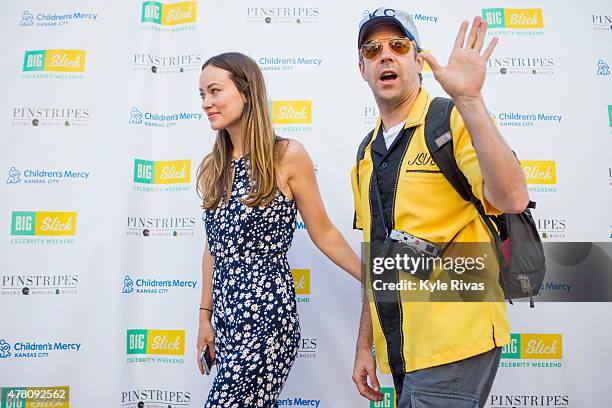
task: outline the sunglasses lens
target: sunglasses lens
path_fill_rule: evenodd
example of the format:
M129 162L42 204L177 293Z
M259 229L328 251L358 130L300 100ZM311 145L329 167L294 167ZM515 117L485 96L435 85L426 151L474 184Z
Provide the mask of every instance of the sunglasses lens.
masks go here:
M391 49L395 52L399 54L405 54L409 52L410 48L410 43L408 39L402 38L399 38L395 39L389 39L388 43Z
M372 41L371 42L365 43L362 47L361 51L364 58L369 59L373 58L379 53L382 48L382 44L380 42L376 41L377 42Z

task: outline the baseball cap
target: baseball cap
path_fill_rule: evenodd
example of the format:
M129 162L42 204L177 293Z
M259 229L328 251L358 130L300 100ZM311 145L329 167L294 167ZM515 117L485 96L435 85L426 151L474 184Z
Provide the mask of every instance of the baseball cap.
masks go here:
M417 46L417 51L421 51L421 44L416 26L411 16L404 11L394 9L385 7L380 7L373 12L366 14L359 24L358 45L359 49L364 42L368 32L375 27L382 24L393 24L400 28L402 31L410 40L415 42Z

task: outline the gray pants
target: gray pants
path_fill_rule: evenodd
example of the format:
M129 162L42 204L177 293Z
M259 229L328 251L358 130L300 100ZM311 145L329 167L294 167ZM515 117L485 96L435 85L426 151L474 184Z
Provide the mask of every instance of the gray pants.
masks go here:
M492 386L498 368L501 355L501 348L495 348L487 352L459 361L393 376L398 403L397 408L471 408L484 407Z

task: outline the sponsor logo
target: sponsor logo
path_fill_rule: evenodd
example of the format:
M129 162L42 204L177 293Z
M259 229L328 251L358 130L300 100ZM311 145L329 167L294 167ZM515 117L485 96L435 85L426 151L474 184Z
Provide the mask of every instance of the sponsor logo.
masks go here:
M610 76L610 67L608 63L602 59L597 60L597 76Z
M4 387L0 388L0 408L43 407L56 407L69 408L69 386L50 386L46 387Z
M76 230L77 212L55 212L13 211L11 218L11 244L71 244L75 242L75 238L45 238L51 236L62 236L66 237L76 235Z
M300 406L315 407L319 407L321 401L317 399L310 399L302 397L293 397L295 398L277 399L277 403L279 407L290 406Z
M309 269L296 269L292 268L291 271L293 278L296 297L298 303L310 303L311 285L311 278L310 280L311 272Z
M497 124L501 127L534 127L547 124L558 125L562 122L563 117L561 114L546 112L502 112L496 113L490 112L490 115L497 120Z
M155 1L145 1L142 6L141 19L141 29L162 32L177 32L191 30L195 29L196 16L197 12L197 2L193 1L187 1L167 4Z
M124 391L121 392L121 406L124 408L145 408L172 407L178 406L183 407L187 407L191 406L191 396L189 391L179 390L158 389L150 388L144 389L136 389Z
M298 353L297 357L309 359L313 359L317 357L317 338L301 338L299 344Z
M563 355L562 346L562 334L524 334L512 333L510 343L502 348L500 367L512 368L527 367L552 368L561 368ZM532 360L530 361L505 361L507 360ZM537 360L558 360L556 361L539 361Z
M376 126L377 121L379 117L379 111L377 106L375 105L367 105L369 106L364 106L363 110L363 114L364 126L371 128Z
M609 126L612 127L612 105L608 105L608 110L609 122Z
M536 297L540 295L551 293L557 293L561 292L570 293L573 286L572 284L566 282L556 281L545 281L542 285L539 292L535 295Z
M21 20L19 25L23 27L29 27L34 25L34 15L28 11L24 11L21 17Z
M5 341L7 340L1 339L0 340L0 358L4 359L7 358L11 357L11 348L10 344Z
M44 359L67 353L78 353L82 347L82 343L78 342L68 342L55 340L45 341L23 341L19 340L11 343L4 338L0 338L0 359Z
M593 30L598 31L612 31L612 15L597 15L593 14L592 17L592 22Z
M500 8L488 8L482 10L482 18L487 22L490 29L486 35L519 35L526 36L543 35L543 30L544 26L542 9L538 8L522 9Z
M143 71L158 74L168 74L181 73L195 71L199 71L203 62L203 58L201 54L189 54L162 56L149 53L135 53L132 62L133 71Z
M58 274L54 275L0 275L0 295L55 295L76 294L79 282L79 275L75 274Z
M32 107L13 107L12 122L13 126L63 126L67 127L74 126L83 127L88 125L90 113L88 109L80 108L40 107L36 108Z
M539 233L542 239L560 239L565 238L565 234L567 221L565 219L547 218L536 218L535 220L537 227Z
M12 217L11 235L37 235L54 236L75 235L76 229L76 212L23 212L13 211Z
M307 227L305 223L302 219L301 217L297 217L296 222L296 230L307 230Z
M542 407L569 408L569 395L541 395L531 394L509 395L502 394L498 395L490 395L490 408L521 408Z
M185 330L165 330L143 329L127 329L126 345L127 363L150 363L173 364L184 364L184 358L175 356L184 356L185 352Z
M22 79L43 79L47 78L62 79L83 79L83 75L78 73L85 73L85 68L86 50L48 49L50 50L33 50L25 52L22 69L24 73Z
M370 408L395 408L395 391L393 387L380 387L380 391L383 395L383 399L377 402L372 400L370 403Z
M270 110L273 124L277 130L285 132L293 132L310 131L312 122L312 104L311 100L281 100L270 102Z
M246 23L267 24L313 24L318 23L320 14L320 9L317 7L248 7L246 10Z
M189 191L190 187L191 167L191 160L153 161L139 159L135 159L133 177L134 184L133 191L160 192Z
M127 217L127 225L126 227L127 235L132 236L155 237L174 237L195 236L195 217Z
M530 192L556 192L557 190L556 186L557 182L556 175L556 161L521 160L521 165L525 173L527 180L528 188Z
M269 56L263 56L255 59L262 71L292 71L299 68L321 67L322 59L318 58L302 56L285 57Z
M439 16L423 14L421 13L408 13L415 21L437 23ZM362 14L362 18L368 16L373 17L373 13L368 10L364 10ZM395 10L391 9L386 9L384 12L385 15L395 15Z
M534 75L538 76L545 75L553 75L555 72L555 60L551 57L529 57L507 56L502 56L500 57L493 57L488 60L487 65L488 63L487 73L490 75L517 76Z
M63 182L78 181L87 181L91 171L66 170L31 169L29 167L22 171L13 166L8 170L8 176L6 180L6 184L39 184L56 185Z
M134 106L130 112L130 117L128 123L134 125L140 125L150 127L167 128L177 126L178 122L197 121L201 120L203 114L200 112L191 113L187 112L159 113L155 113L146 111L142 111Z
M24 27L30 27L34 26L41 27L59 27L74 23L92 23L97 21L98 14L91 12L66 12L61 14L49 12L32 12L26 9L21 16L19 26Z
M139 294L168 294L171 290L191 289L195 289L197 285L197 281L171 278L166 279L150 278L139 277L134 280L130 275L126 275L123 281L123 285L122 294L130 294L134 293Z

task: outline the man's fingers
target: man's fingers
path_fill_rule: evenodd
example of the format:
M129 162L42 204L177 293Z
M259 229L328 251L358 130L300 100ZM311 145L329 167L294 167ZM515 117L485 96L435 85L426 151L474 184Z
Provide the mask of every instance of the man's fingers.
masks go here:
M479 54L481 50L486 36L487 27L488 25L486 21L481 21L480 23L480 27L477 34L476 41L474 45L474 49L478 51Z
M367 377L365 373L358 376L353 375L353 380L355 383L360 394L361 395L369 400L374 401L381 401L383 398L383 394L377 391L374 391L367 383Z
M421 57L428 63L434 74L435 75L441 68L440 64L438 63L436 59L432 54L426 53L419 53L420 58Z
M371 369L366 368L368 377L369 377L371 385L371 387L374 391L378 391L380 390L380 386L376 373L376 369L374 368L369 368Z
M486 48L484 53L483 56L486 59L484 60L489 60L498 42L498 38L497 37L493 37L487 48Z
M469 49L474 48L474 44L475 44L478 32L480 26L481 18L480 16L476 16L473 21L471 29L466 42L465 47Z
M468 23L467 21L463 21L460 26L460 27L454 46L455 49L462 48L464 43L465 35L466 32L468 27Z

